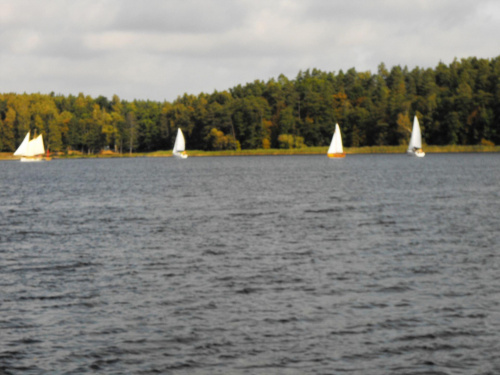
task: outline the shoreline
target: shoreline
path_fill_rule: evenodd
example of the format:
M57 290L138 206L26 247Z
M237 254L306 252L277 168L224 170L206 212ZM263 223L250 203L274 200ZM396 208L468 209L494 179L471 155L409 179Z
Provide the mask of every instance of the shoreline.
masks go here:
M213 151L187 150L188 157L238 156L276 156L299 155L326 155L328 147L306 147L298 149L261 149L233 151L235 150ZM94 154L85 154L78 152L74 152L70 154L51 155L51 159L98 158L117 158L140 157L172 157L172 151L156 151L145 153L126 153L120 154L116 153ZM428 145L424 147L425 154L444 153L496 153L500 152L500 146L489 146L481 145L461 146L457 145L441 146L432 146ZM406 154L406 146L367 146L363 147L353 147L344 149L346 154ZM4 152L0 154L0 160L20 160L11 153Z

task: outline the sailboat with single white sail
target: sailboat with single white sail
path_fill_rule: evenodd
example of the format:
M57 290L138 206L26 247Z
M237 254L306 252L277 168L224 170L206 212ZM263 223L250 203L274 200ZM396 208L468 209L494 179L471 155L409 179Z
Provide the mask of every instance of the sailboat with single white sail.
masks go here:
M326 155L330 158L344 158L345 154L343 150L342 140L340 130L338 123L337 123L335 127L335 129L330 146Z
M173 149L173 156L180 159L186 159L188 156L185 150L185 141L182 130L179 127L178 130L176 138Z
M407 154L411 156L421 157L425 157L425 153L422 149L422 145L421 132L417 116L414 117L414 118L412 131L410 140L407 151Z
M14 156L21 156L20 161L23 162L34 162L43 161L43 155L45 152L42 135L41 134L33 139L30 140L30 133L28 132L25 137L18 149L14 152Z

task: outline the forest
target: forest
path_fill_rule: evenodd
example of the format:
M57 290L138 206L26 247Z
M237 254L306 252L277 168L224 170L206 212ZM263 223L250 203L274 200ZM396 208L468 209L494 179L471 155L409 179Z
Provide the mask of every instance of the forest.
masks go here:
M266 82L258 80L219 92L182 95L172 102L158 102L147 100L124 101L115 94L111 99L101 96L94 98L82 94L65 96L52 93L8 93L0 94L0 152L13 152L27 133L43 134L45 145L52 152L66 152L73 150L91 154L109 150L121 153L167 150L172 148L177 128L181 128L186 136L187 150L225 150L310 147L329 145L336 122L341 126L344 147L406 144L409 139L413 116L417 116L421 125L424 144L433 145L455 145L500 144L500 56L492 59L482 59L473 57L458 59L447 65L441 62L433 69L413 68L395 66L389 69L381 62L376 73L358 72L353 68L346 71L324 72L316 69L300 71L293 80L281 75Z

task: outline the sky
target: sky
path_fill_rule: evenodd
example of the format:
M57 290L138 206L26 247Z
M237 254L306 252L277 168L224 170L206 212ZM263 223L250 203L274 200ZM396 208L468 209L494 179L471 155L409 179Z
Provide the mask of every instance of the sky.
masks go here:
M500 1L494 0L166 0L0 0L0 93L85 94L95 98L102 95L110 99L115 95L125 100L173 101L186 93L194 95L222 91L257 80L268 81L282 74L293 80L300 71L314 68L335 73L352 69L376 73L381 62L389 69L397 65L410 68L434 68L441 62L448 65L455 59L474 57L490 59L500 56Z

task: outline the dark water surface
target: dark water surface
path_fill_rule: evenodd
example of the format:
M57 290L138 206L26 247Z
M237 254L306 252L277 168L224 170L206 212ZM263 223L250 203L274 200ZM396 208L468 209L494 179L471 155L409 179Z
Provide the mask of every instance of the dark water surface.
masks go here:
M348 155L345 160L330 160L321 156L193 158L182 161L171 159L57 160L40 164L0 161L0 374L364 374L500 374L500 154L430 155L420 160L402 155Z

